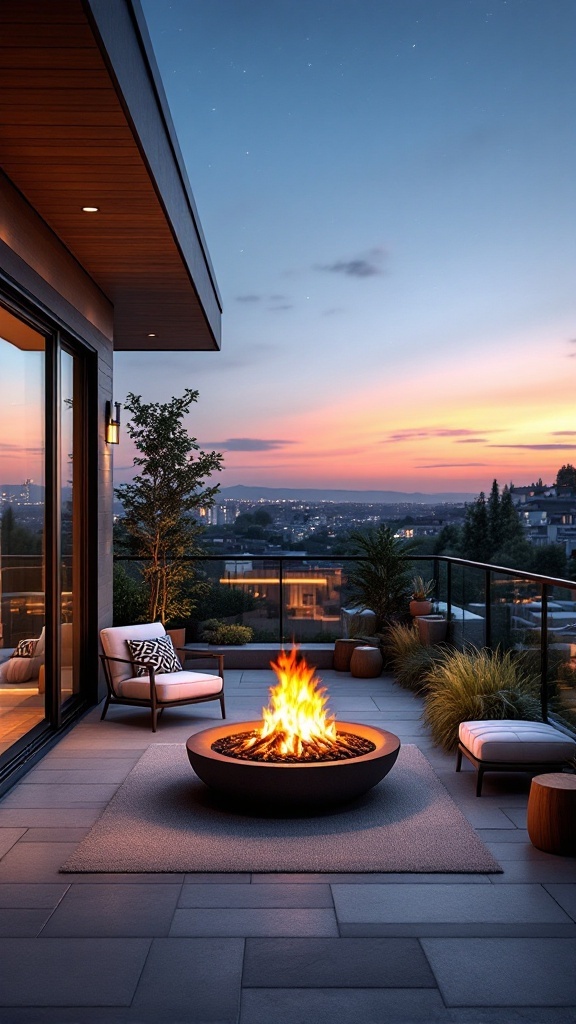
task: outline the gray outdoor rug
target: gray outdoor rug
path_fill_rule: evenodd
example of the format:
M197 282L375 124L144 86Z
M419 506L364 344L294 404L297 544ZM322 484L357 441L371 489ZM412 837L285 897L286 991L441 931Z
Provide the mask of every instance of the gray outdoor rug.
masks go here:
M379 785L349 805L314 816L251 817L224 803L201 782L190 767L184 745L160 744L151 746L136 765L82 843L60 870L67 872L500 872L499 866L450 797L417 746L402 746L396 765Z

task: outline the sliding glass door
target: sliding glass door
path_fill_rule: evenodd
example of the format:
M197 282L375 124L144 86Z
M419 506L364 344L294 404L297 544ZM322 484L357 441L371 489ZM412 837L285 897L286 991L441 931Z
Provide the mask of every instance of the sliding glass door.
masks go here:
M86 386L85 353L55 333L44 332L0 303L0 767L37 735L58 728L67 712L83 700L82 639L86 630L86 532L87 528L86 487Z
M4 752L45 719L44 678L45 623L45 388L46 344L44 336L19 320L6 310L0 307L0 507L0 753Z

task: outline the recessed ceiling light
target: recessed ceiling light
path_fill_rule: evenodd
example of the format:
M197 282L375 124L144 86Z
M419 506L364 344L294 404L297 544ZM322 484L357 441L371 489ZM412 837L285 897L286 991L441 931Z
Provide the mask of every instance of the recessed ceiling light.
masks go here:
M147 337L151 338L155 338L157 335L154 333L148 333Z
M83 208L82 206L82 211L88 213L94 213L99 212L99 208L95 206L84 206Z

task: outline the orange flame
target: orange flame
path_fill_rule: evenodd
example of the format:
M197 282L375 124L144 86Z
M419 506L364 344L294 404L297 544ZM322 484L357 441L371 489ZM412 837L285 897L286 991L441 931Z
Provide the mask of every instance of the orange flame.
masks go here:
M261 740L268 738L270 747L275 749L279 754L299 757L311 746L321 750L330 747L337 739L335 719L328 717L326 709L326 689L319 686L320 680L315 677L315 669L298 657L298 650L295 646L289 654L281 650L277 663L271 663L279 682L270 689L269 706L262 709L263 723L258 735L248 745L258 742L261 750Z

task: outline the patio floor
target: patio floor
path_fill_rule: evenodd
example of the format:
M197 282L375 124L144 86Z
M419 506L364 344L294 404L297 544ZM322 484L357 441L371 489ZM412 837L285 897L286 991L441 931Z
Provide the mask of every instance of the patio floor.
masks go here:
M456 775L453 759L434 749L420 721L421 701L396 687L389 677L359 681L345 674L322 670L332 709L342 718L381 725L420 747L467 818L504 868L501 875L404 875L400 874L234 875L61 875L57 870L91 826L149 744L180 742L218 718L217 703L165 711L156 734L151 734L147 711L113 707L102 724L95 709L0 801L0 1018L4 1024L24 1022L160 1024L392 1024L413 1021L576 1024L576 859L551 856L532 848L525 830L528 777L486 775L482 797L477 799L471 765ZM231 721L258 717L274 674L269 670L228 670L227 709Z

